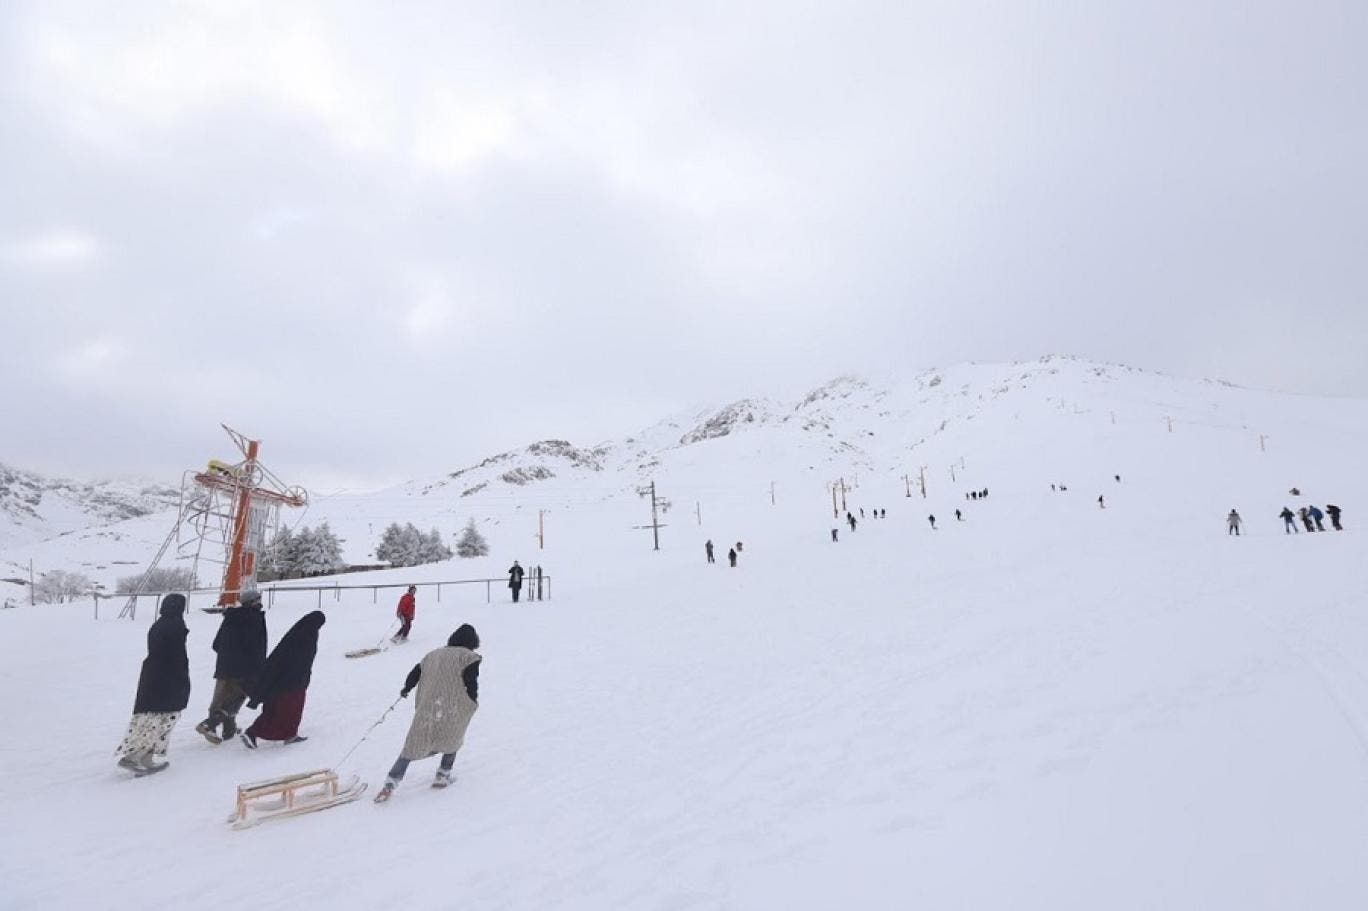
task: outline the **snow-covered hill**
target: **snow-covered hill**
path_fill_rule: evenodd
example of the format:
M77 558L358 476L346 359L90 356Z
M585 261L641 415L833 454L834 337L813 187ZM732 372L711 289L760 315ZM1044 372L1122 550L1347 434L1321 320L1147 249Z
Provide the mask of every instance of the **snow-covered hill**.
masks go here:
M843 480L851 489L874 483L899 494L919 485L924 465L929 491L938 496L993 477L1052 479L1065 483L1104 460L1120 474L1157 476L1181 464L1207 477L1199 503L1173 503L1174 511L1230 509L1220 478L1235 463L1266 473L1269 504L1288 488L1318 478L1341 485L1354 479L1354 470L1342 457L1368 418L1368 402L1253 391L1217 381L1187 381L1128 367L1056 356L1028 363L974 364L862 377L843 376L784 401L750 398L689 410L623 438L587 445L552 438L387 490L315 498L307 513L286 514L288 523L330 522L351 562L369 562L380 533L391 521L438 528L451 539L473 518L498 549L553 560L563 555L577 560L579 525L607 518L624 529L649 522L649 509L637 496L638 487L652 481L672 505L664 540L671 542L702 517L727 514L734 506L800 498L830 504L830 484ZM172 526L174 491L152 487L138 500L125 489L35 481L45 493L47 539L0 545L0 578L25 574L30 558L38 569L81 571L105 586L140 569ZM446 569L454 578L471 575L476 565L458 561ZM547 550L533 555L540 512ZM115 515L113 504L140 517L124 521L105 521ZM100 516L97 525L81 520L90 513Z
M554 580L554 600L515 606L479 587L421 590L412 643L357 661L342 653L383 640L398 593L340 590L321 598L327 614L299 746L209 746L192 731L210 698L215 618L192 611L189 645L194 690L162 775L131 781L113 767L144 649L146 621L90 620L89 604L0 611L0 696L12 711L0 800L15 823L0 829L1 904L23 907L221 907L709 908L1358 909L1368 906L1368 870L1358 860L1368 836L1368 563L1362 560L1368 403L1252 391L1060 358L1029 365L967 365L902 377L839 380L790 401L750 401L688 413L601 447L544 443L384 492L318 500L310 510L363 548L389 520L454 530L472 516L485 525L491 556L339 579L397 583L502 574L512 559L544 564ZM410 703L386 715L411 665L464 621L483 637L480 703L448 791L428 790L433 762L417 763L389 805L363 802L237 834L223 825L238 782L332 765L378 786L404 739ZM1279 509L1330 502L1345 508L1345 532L1284 534ZM673 503L656 553L636 487L650 478ZM280 595L268 618L273 642L319 599L313 594ZM231 858L234 873L206 875L204 863L148 863L172 843L188 858ZM832 481L861 523L832 543ZM745 544L738 567L703 562L703 540ZM1233 506L1246 517L1243 536L1227 536L1224 517ZM112 543L92 537L73 558ZM532 538L544 510L545 550Z
M95 526L108 525L167 509L178 503L179 489L152 482L104 481L82 482L48 477L0 463L0 547L29 543Z

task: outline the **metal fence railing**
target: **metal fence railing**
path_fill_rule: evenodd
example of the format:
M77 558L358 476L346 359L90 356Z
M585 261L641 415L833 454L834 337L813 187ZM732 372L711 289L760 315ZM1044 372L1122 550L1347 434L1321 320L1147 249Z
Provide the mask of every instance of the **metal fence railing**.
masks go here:
M380 590L407 589L411 584L420 590L435 589L436 602L441 602L443 588L455 588L484 585L485 603L492 603L495 583L505 588L508 583L507 577L474 579L446 580L431 582L410 582L344 585L336 583L329 585L270 585L260 589L266 609L274 607L278 598L287 597L296 598L303 593L313 593L318 610L322 608L325 594L331 594L333 602L341 601L344 592L370 590L373 603L377 603ZM135 619L138 604L144 599L151 599L154 607L168 592L124 593L109 594L93 592L95 619L99 619L101 601L117 600L132 604L132 609L125 611L130 619ZM532 569L524 579L522 590L525 601L541 601L551 599L551 576ZM178 593L186 596L188 609L197 600L204 602L201 607L211 607L217 602L221 593L221 589L197 589Z

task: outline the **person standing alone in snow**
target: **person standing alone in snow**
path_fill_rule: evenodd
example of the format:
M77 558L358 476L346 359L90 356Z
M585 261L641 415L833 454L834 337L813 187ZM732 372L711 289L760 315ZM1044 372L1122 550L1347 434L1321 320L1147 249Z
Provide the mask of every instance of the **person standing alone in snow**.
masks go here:
M147 635L147 655L142 664L133 712L126 735L117 751L120 755L118 767L132 771L138 777L160 771L169 764L164 761L158 762L154 757L167 754L170 735L187 704L191 688L186 647L188 632L184 619L186 600L181 594L169 594L162 600L158 618L149 629Z
M935 525L935 515L929 515L928 520L932 529L934 530L936 526Z
M256 750L258 739L280 741L286 744L298 743L308 739L298 735L313 663L316 656L319 631L327 620L322 611L313 611L303 617L288 630L267 658L257 679L250 690L251 698L246 707L253 709L263 704L261 715L239 736L244 745Z
M1228 535L1233 534L1239 537L1240 533L1241 519L1236 509L1232 509L1227 517L1228 527Z
M737 564L737 552L735 548L729 549L728 558L730 567L735 568Z
M478 680L481 657L476 651L481 643L476 630L468 624L464 624L450 636L446 646L429 652L408 674L400 696L404 698L417 686L414 717L399 757L392 767L381 790L374 799L377 803L386 802L404 777L411 762L441 753L442 757L432 787L446 787L451 781L451 771L469 724L478 708Z
M838 528L833 527L831 530L831 539L833 543L838 542Z
M710 539L705 542L705 549L707 562L711 564L715 563L713 542Z
M392 639L393 643L401 643L408 639L416 613L416 585L410 585L399 601L396 610L396 615L401 621L400 629Z
M1104 495L1099 495L1098 500L1099 508L1105 508Z
M236 717L247 697L247 691L262 667L267 655L268 635L260 594L254 590L241 594L239 606L226 608L211 648L216 652L215 686L207 717L194 728L211 743L217 744L237 734Z
M1296 527L1295 518L1295 514L1289 508L1285 507L1279 515L1283 520L1285 524L1285 534L1289 534L1295 532L1299 534L1300 530Z
M508 570L509 578L508 587L511 589L513 602L518 604L524 572L518 561L515 560L512 567Z

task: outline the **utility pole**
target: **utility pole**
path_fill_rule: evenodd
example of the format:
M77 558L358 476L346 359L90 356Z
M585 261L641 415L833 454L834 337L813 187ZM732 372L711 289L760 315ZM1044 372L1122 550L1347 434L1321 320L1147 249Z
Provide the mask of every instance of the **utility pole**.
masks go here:
M846 498L846 494L849 489L846 486L842 477L839 481L839 488L841 495L841 509L848 512L848 508Z
M921 494L925 500L927 495L926 490L925 470L925 466L921 466L919 472L919 479Z
M906 497L910 498L912 495L910 491L910 478L907 474L903 474L902 478L905 482L906 493Z
M950 471L952 479L952 483L957 481L955 473L955 469L954 465L950 465Z
M1116 423L1116 419L1115 412L1111 410L1110 414L1111 422L1114 426Z
M698 501L696 501L696 511L697 523L701 528L701 503Z
M30 606L34 606L35 602L35 586L33 560L30 557L29 566L29 580L30 602Z
M836 493L837 495L837 489L835 484L831 484L830 487L832 498L833 517L839 519L840 513L837 504Z
M1173 433L1172 417L1166 417L1167 426L1168 432Z
M772 506L776 504L775 493L775 483L771 480L770 486L770 490L771 502Z
M538 531L537 535L539 543L539 550L544 549L544 509L539 509L538 518Z
M1261 452L1266 452L1266 440L1267 436L1264 434L1260 434L1259 439Z
M670 506L669 501L657 496L655 483L653 480L648 487L638 487L637 492L643 498L650 496L652 512L652 521L650 525L634 526L638 529L650 528L653 532L654 550L659 551L659 529L666 526L659 522L659 512L663 510L667 511Z

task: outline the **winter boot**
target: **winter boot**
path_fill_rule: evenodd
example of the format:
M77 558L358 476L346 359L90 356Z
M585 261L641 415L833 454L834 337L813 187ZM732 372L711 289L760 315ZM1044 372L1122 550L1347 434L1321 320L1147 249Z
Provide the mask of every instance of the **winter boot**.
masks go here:
M135 777L141 777L159 772L165 769L170 764L165 761L158 762L150 751L147 751L135 758L137 765L135 772Z
M297 744L298 743L305 742L308 738L304 736L297 735L284 741L285 745Z
M392 795L398 783L395 779L387 778L384 784L374 798L374 802L381 803L388 801Z
M245 746L250 749L257 749L258 746L256 737L247 731L243 731L238 737Z
M451 784L454 776L450 770L443 769L439 769L436 774L431 786L438 789L445 788Z
M195 726L196 732L200 734L210 743L216 745L220 744L224 738L215 731L211 720L206 719ZM231 734L226 734L226 736L231 736Z
M234 717L228 716L223 718L222 723L222 739L227 740L231 739L237 734L238 730Z
M126 755L117 760L117 766L122 769L128 770L136 773L140 767L135 757Z

